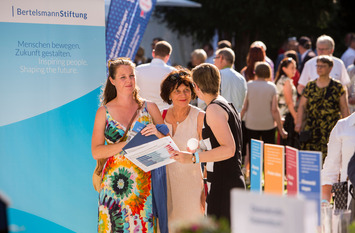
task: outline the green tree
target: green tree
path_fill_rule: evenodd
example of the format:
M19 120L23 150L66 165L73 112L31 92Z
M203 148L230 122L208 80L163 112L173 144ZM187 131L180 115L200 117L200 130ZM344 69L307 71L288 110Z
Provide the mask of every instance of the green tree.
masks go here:
M320 35L329 31L338 13L340 4L334 0L311 0L307 1L299 0L284 0L280 1L266 0L194 0L202 4L202 8L189 8L157 7L154 15L159 18L162 22L166 22L170 28L184 35L192 35L199 44L211 40L217 28L219 34L219 38L234 41L234 49L236 53L236 67L239 71L246 63L245 59L250 45L254 40L262 40L268 47L267 54L274 59L277 55L277 51L280 46L288 37L293 36L299 37L305 35L309 36L314 40Z

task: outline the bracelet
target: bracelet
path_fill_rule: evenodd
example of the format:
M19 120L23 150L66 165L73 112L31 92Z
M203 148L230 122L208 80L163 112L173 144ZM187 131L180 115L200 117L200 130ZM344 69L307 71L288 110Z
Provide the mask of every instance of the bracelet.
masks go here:
M192 154L192 161L194 165L196 163L196 159L195 154Z
M194 154L193 152L194 157L196 158L195 163L200 163L199 155L196 151Z
M329 203L329 201L325 199L323 199L322 198L321 203Z

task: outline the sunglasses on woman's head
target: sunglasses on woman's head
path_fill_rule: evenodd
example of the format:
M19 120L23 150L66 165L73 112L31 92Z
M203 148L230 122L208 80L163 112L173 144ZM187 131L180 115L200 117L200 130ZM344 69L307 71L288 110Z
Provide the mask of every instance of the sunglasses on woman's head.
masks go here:
M169 76L171 80L175 80L183 78L180 76L185 76L188 74L185 72L178 72L180 73L175 73Z

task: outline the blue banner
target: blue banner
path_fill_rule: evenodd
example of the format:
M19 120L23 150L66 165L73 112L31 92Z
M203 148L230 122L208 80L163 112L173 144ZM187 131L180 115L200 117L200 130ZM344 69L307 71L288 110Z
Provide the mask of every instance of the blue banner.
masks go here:
M321 177L322 153L317 151L304 151L300 150L299 153L298 163L299 165L298 169L299 179L298 184L299 182L299 188L298 188L300 196L312 201L316 202L317 206L318 214L318 225L320 222L320 212L321 190Z
M134 1L124 0L111 0L107 22L106 35L106 59L107 61L113 58L122 57L128 57L133 61L148 22L156 3L156 0L138 0Z
M251 139L251 149L250 170L250 178L251 184L250 189L251 191L261 193L262 191L262 184L263 156L263 141L255 140L256 139Z
M91 154L91 138L101 84L106 81L105 66L105 36L104 1L86 0L84 5L71 0L56 1L52 0L2 0L0 11L0 30L2 34L0 52L0 67L1 71L0 88L0 107L2 113L0 117L0 189L10 199L9 216L10 232L38 233L97 232L98 195L92 186L92 174L96 163Z

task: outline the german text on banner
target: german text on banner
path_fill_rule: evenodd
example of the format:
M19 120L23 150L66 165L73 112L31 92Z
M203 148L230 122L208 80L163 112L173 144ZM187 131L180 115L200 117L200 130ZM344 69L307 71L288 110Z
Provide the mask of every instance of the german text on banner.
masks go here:
M299 153L299 172L298 170L299 176L299 195L313 201L317 203L318 215L320 217L320 211L321 189L321 181L320 179L322 159L322 153L317 151L304 151L300 150Z
M287 195L290 196L297 196L298 192L298 150L292 147L286 146L285 152L286 166L287 187Z
M105 80L105 33L104 0L2 0L0 10L0 24L1 38L0 67L1 71L0 86L0 107L2 113L0 117L0 189L10 199L9 218L10 232L42 233L97 232L97 207L98 197L92 186L92 173L96 163L92 157L90 147L91 137L100 91L100 87Z
M136 52L138 48L148 22L156 3L156 0L138 0L134 1L128 0L111 0L108 17L106 33L106 59L108 60L119 57L128 57L133 60Z
M264 189L265 193L271 193L276 194L283 195L284 189L284 147L282 146L271 144L264 144L264 167L265 184Z
M250 189L251 191L261 193L262 191L262 182L263 162L263 141L252 139L251 140L251 149L250 170Z

